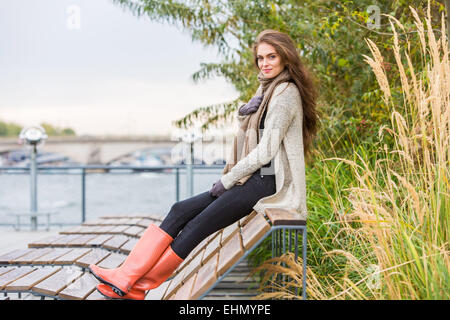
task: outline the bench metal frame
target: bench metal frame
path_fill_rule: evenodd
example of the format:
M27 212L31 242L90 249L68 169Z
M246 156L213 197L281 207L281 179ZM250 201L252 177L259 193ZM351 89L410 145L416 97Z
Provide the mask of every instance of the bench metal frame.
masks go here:
M36 219L36 228L38 227L37 220L38 216L47 216L46 231L49 231L51 223L50 222L51 215L55 215L59 212L51 211L47 211L49 212L25 212L27 213L20 212L14 213L16 212L10 213L14 216L16 216L16 225L15 223L14 228L16 231L20 231L21 229L20 217L24 216L28 216L32 219Z
M59 298L61 297L46 294L29 290L8 290L6 291L2 290L1 292L0 290L0 294L3 293L4 297L8 297L8 294L12 294L16 293L18 294L18 298L21 299L22 297L23 296L27 294L32 294L33 296L40 297L40 300L45 300L45 298L50 298L56 300L66 300L64 299Z
M297 260L298 254L298 232L301 231L302 235L302 251L303 269L302 298L306 301L306 279L307 257L307 229L306 225L280 225L276 226L271 226L271 229L262 237L233 264L224 274L220 276L212 286L198 298L201 300L213 289L239 264L255 249L259 246L261 242L265 240L268 236L272 235L272 257L286 252L286 246L284 234L286 230L289 230L289 237L288 250L291 251L291 232L295 230L295 236L294 247L295 257ZM298 294L298 288L296 288L294 293Z

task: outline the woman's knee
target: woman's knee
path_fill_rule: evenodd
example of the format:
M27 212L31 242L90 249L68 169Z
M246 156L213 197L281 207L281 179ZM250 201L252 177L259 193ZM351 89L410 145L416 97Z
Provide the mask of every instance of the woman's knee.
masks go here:
M182 231L174 240L172 244L172 248L180 257L184 258L202 241L216 230L213 228L214 224L209 223L207 227L191 221L183 227Z
M210 204L211 200L210 202L207 198L205 202L205 196L202 194L173 203L167 215L171 220L174 219L181 221L187 222L194 217L206 207Z
M181 212L182 206L182 201L178 201L174 203L173 203L170 209L169 213L173 213L176 214Z
M185 210L183 210L183 206L182 201L178 201L178 202L173 203L166 217L166 220L175 221L180 221L185 214L186 214Z

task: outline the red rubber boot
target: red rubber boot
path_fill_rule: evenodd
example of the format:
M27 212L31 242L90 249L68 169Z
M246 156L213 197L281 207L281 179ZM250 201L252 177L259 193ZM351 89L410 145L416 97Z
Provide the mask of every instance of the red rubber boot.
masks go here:
M88 268L98 280L110 286L112 290L122 297L126 295L138 280L153 268L167 248L173 240L171 236L154 224L150 224L126 259L120 267L113 269L104 269L92 264Z
M184 260L179 257L172 249L170 245L169 245L161 257L151 270L143 277L139 279L127 294L127 295L120 297L110 286L103 284L99 284L96 289L103 295L112 299L121 299L144 300L145 298L146 291L156 288L171 276L172 274Z

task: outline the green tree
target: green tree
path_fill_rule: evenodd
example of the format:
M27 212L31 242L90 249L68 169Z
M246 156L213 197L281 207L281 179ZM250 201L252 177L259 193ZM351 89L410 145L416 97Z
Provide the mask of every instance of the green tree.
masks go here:
M45 131L48 136L56 136L57 134L57 130L51 125L47 123L42 123L39 125L43 127Z
M18 137L23 127L23 126L15 123L2 121L0 119L0 137ZM62 129L58 127L53 126L47 123L43 123L39 125L41 125L45 130L48 136L75 136L76 132L70 128L64 128Z
M15 123L11 123L5 122L0 120L0 137L17 136L19 135L22 128L21 126Z
M397 18L407 28L415 25L409 6L416 8L421 16L425 16L428 4L422 0L357 0L273 0L250 1L194 0L185 1L161 0L112 0L117 4L128 9L138 17L147 17L154 21L172 24L189 32L193 40L208 46L215 46L223 59L220 63L201 62L199 70L191 76L195 82L221 76L231 83L239 93L239 97L233 101L200 107L173 123L179 127L187 127L200 122L203 131L231 116L235 112L238 105L249 100L258 86L257 70L253 63L251 47L256 35L264 29L274 29L288 33L297 44L304 62L317 77L321 95L318 102L319 109L325 117L322 121L322 139L339 140L346 131L349 138L336 141L335 149L349 152L344 140L353 139L372 143L376 138L373 129L389 121L387 107L380 102L381 93L375 78L362 55L369 55L370 51L364 39L369 38L384 50L383 55L392 47L392 32L389 20L382 14L389 14ZM440 32L441 12L446 9L443 1L431 0L430 7L432 12L434 31ZM410 48L413 66L420 70L420 51L416 48ZM401 35L402 39L418 37L416 33L406 30ZM385 61L386 70L396 66L392 53L392 61ZM401 104L402 95L399 88L396 94ZM351 137L347 131L350 127L354 129Z
M73 129L69 128L63 128L63 129L56 126L52 126L51 124L45 123L41 123L40 125L44 128L48 136L72 136L76 135L75 131Z
M7 130L7 124L4 122L0 121L0 136L6 136L8 131Z
M63 130L62 128L61 135L66 136L75 136L76 134L74 130L70 128L64 128Z

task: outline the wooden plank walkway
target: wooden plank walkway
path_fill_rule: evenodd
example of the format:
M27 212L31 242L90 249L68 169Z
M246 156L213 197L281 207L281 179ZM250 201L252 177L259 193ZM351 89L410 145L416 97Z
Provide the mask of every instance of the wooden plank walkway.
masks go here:
M5 298L16 299L59 299L82 300L105 299L95 289L98 282L88 270L88 266L93 263L105 268L115 268L121 265L147 227L152 223L159 225L161 220L152 215L136 214L132 216L106 216L63 231L56 235L36 240L28 244L28 248L14 250L0 256L0 297L2 292ZM234 269L203 298L208 299L250 299L256 295L257 281L248 277L250 270L246 260L241 258L255 243L269 232L272 225L280 225L280 220L284 224L304 225L305 221L299 220L295 213L273 209L268 209L265 216L253 211L250 215L223 229L209 236L196 247L168 280L159 287L147 293L146 299L199 299L234 265Z

